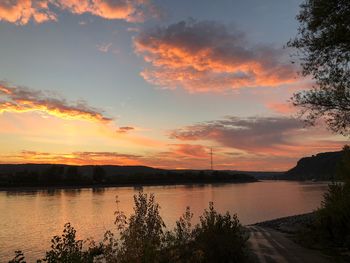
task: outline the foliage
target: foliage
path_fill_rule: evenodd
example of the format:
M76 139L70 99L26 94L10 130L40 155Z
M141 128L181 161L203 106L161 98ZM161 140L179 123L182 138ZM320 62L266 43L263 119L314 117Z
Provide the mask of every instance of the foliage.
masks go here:
M212 203L209 204L209 209L204 211L199 223L192 228L191 220L193 216L188 207L184 214L176 223L176 227L171 231L166 231L164 222L160 215L160 208L153 194L148 195L140 192L134 196L134 213L129 218L117 207L115 224L117 230L117 234L107 231L102 242L98 244L92 242L84 247L87 242L76 239L76 230L68 223L64 226L63 236L53 236L51 250L47 251L44 259L37 261L50 263L59 262L65 263L72 262L109 262L113 263L146 262L247 262L246 245L247 239L236 215L232 216L228 213L222 215L216 212ZM10 263L24 263L24 254L18 250L15 257Z
M10 259L9 263L26 263L24 255L22 251L15 251L15 256L11 261Z
M338 178L344 181L341 183L334 183L329 186L329 190L324 196L322 207L318 212L319 217L317 223L320 228L320 232L325 240L329 240L333 244L341 246L345 246L350 249L350 146L344 146L342 159L340 161L338 167Z
M209 203L209 210L205 210L203 215L200 218L200 223L195 227L194 231L195 247L202 253L202 262L244 262L246 257L245 250L245 242L248 240L244 236L243 230L236 215L231 216L228 212L224 215L218 214L214 208L213 203Z
M99 166L95 166L93 169L93 181L97 183L102 183L104 182L106 177L106 173L104 169L102 168L104 167Z
M192 225L191 221L193 216L191 212L189 207L187 207L185 212L176 223L176 226L173 231L167 232L166 241L166 245L167 249L164 257L172 260L169 262L196 262L200 261L200 255L199 251L196 251L194 247L194 239Z
M83 250L83 240L76 240L76 230L69 224L71 223L66 223L63 232L62 236L54 236L51 241L51 250L46 252L46 255L44 259L37 261L42 263L42 261L50 263L61 262L61 263L80 262L92 262L95 255L99 254L97 247L91 248L87 250Z
M350 35L350 1L344 0L305 0L301 6L301 10L297 18L300 24L297 37L293 40L289 41L287 45L298 50L296 55L300 58L303 76L310 76L316 80L316 85L312 89L299 92L295 94L292 99L295 106L301 106L301 114L306 117L305 119L309 124L314 124L317 119L324 118L330 129L341 134L350 134Z
M33 164L11 165L0 165L0 187L36 187L59 186L83 186L120 185L155 185L172 184L228 182L252 182L257 180L253 176L226 171L189 171L185 170L173 171L163 170L147 167L142 167L138 169L132 167L106 166L84 166L62 165L47 165Z
M345 247L350 250L350 146L345 146L343 150L343 155L338 167L338 177L344 181L342 182L334 182L330 184L327 192L325 193L321 208L316 213L316 220L303 234L303 239L306 239L306 243L316 244L327 247Z
M140 193L136 196L134 196L134 214L130 216L127 222L120 216L116 218L116 223L120 231L121 248L119 254L122 262L156 262L159 257L160 252L162 248L162 242L164 238L164 231L165 225L159 213L159 205L155 202L153 193L148 199L147 194Z

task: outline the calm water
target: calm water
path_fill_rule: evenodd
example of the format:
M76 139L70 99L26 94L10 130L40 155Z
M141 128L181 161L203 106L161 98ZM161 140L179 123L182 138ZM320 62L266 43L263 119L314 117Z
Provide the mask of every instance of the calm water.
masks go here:
M64 223L69 222L77 229L79 238L85 238L92 237L96 240L101 240L104 232L109 229L113 229L115 205L115 195L121 201L119 207L129 215L132 211L132 196L140 190L133 188L115 188L74 190L70 189L50 191L16 192L0 192L0 262L5 262L11 258L14 251L18 249L24 251L29 262L42 256L44 251L49 249L51 236L62 233ZM186 206L190 206L196 222L198 217L207 206L209 201L213 201L216 208L219 212L226 212L237 213L241 222L247 224L270 219L312 211L318 207L327 188L327 183L305 183L278 181L265 181L256 183L208 185L143 187L143 191L147 193L155 193L156 199L161 205L161 213L168 227L172 227L181 214L185 211Z

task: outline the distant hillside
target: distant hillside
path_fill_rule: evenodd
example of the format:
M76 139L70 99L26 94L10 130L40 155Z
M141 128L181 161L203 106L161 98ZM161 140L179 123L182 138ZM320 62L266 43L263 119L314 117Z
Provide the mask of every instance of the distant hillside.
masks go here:
M108 186L131 185L155 185L178 184L206 183L247 182L253 182L257 180L254 177L248 174L231 171L191 170L168 170L155 168L144 166L128 166L106 165L99 166L89 165L79 166L55 164L0 164L0 188L19 187L52 187L75 186L79 187L84 186Z
M337 164L340 159L342 155L341 151L336 152L330 152L320 153L316 155L309 157L305 157L299 160L296 166L285 173L281 178L285 179L296 180L310 180L314 179L319 180L331 180L335 178Z
M92 175L93 171L96 166L92 165L74 166L70 165L58 164L54 165L50 164L0 164L0 174L8 173L29 172L36 172L41 173L54 166L57 167L61 167L66 170L69 167L76 167L78 172L82 173L86 175ZM130 166L108 165L104 165L102 166L107 176L108 175L119 174L127 175L140 174L158 174L163 172L166 170L144 166Z

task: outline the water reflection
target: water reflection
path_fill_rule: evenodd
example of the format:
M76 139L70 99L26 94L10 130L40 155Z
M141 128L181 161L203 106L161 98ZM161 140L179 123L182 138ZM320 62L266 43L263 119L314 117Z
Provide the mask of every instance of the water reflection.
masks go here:
M101 187L94 187L96 188L92 188L93 195L94 194L103 195L105 193L106 189L107 188Z
M84 239L92 236L97 240L101 240L106 230L114 228L114 211L116 210L115 197L118 196L120 209L129 215L133 212L133 195L141 190L146 193L154 193L161 207L161 214L167 226L172 229L175 222L184 212L189 205L194 215L194 224L211 200L219 212L237 213L241 222L246 224L269 219L312 211L319 206L323 194L327 188L327 183L305 183L273 181L239 184L215 184L181 185L146 187L126 187L79 189L50 189L34 191L12 191L0 192L0 259L9 259L15 249L23 249L26 253L30 263L34 258L42 256L42 252L48 248L50 240L53 235L60 235L64 224L69 221L77 229L78 237Z
M79 189L65 189L64 192L65 195L68 196L73 197L78 196L81 192L83 190ZM91 190L89 189L88 189L89 191Z
M143 191L143 186L135 186L133 187L134 191Z

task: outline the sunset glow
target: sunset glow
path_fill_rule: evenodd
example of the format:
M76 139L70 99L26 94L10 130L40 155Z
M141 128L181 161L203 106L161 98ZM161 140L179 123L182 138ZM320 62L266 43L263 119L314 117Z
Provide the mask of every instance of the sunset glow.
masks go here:
M173 169L210 169L210 150L214 149L214 169L251 170L286 170L294 166L299 158L321 152L340 150L347 140L343 137L334 135L321 125L317 127L306 127L297 118L297 109L288 101L295 91L312 85L313 81L300 76L298 66L290 61L290 50L283 48L288 40L296 34L295 14L301 1L290 1L278 4L267 1L200 1L102 0L16 0L0 1L0 163L41 163L140 165ZM242 10L255 14L247 18ZM276 16L270 14L283 14L283 18Z

